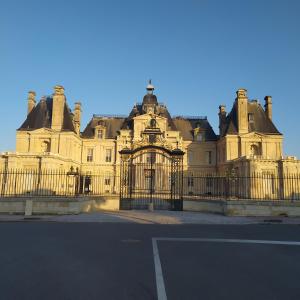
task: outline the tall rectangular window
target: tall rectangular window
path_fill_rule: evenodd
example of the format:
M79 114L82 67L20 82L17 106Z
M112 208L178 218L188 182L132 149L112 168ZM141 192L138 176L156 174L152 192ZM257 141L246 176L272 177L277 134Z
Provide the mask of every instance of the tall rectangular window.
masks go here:
M255 122L254 121L254 114L253 113L249 113L248 116L248 121L251 123Z
M193 152L189 151L188 154L188 164L192 164L193 160Z
M92 162L93 160L93 148L88 148L87 153L87 162Z
M100 129L97 131L97 135L98 139L103 139L103 131L104 130Z
M194 185L194 181L193 177L188 177L188 183L187 181L188 187L193 187Z
M111 162L112 160L112 150L110 149L106 149L105 163L106 162Z
M206 151L206 160L208 164L212 164L212 151Z
M198 133L197 133L196 137L196 141L200 142L204 141L205 134L203 133L205 132L200 132Z

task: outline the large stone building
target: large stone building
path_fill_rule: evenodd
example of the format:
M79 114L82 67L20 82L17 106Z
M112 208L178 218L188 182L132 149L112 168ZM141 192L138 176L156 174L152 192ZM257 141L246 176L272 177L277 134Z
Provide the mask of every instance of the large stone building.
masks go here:
M225 175L248 178L254 174L265 174L272 180L276 178L284 178L289 174L300 173L300 162L294 157L284 157L282 147L283 136L277 129L272 120L272 97L266 95L264 107L256 100L249 100L245 89L238 89L231 111L227 113L224 105L219 105L219 133L215 133L206 117L193 117L171 116L165 104L159 103L154 93L154 88L150 81L147 87L147 93L143 98L142 103L135 104L128 116L94 115L82 132L81 120L82 108L80 102L76 102L73 110L70 109L62 86L56 85L52 96L44 97L37 103L35 91L29 92L27 101L28 109L26 119L17 131L16 138L16 153L3 153L0 160L0 169L5 170L17 169L22 170L58 170L65 172L76 169L81 174L101 174L108 178L120 176L122 150L129 150L133 153L144 152L148 149L164 153L170 153L175 150L181 150L183 155L182 166L187 186L193 186L192 178L199 176L220 176ZM117 183L104 179L105 191L117 192ZM275 184L271 182L273 192ZM268 193L268 197L272 197L272 192ZM159 163L164 164L164 157Z

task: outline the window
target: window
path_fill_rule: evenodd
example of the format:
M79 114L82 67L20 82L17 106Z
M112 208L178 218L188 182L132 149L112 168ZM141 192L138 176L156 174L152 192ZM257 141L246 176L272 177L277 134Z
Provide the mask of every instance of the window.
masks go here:
M50 152L50 142L48 141L43 141L41 146L42 150L42 152Z
M103 139L103 131L104 130L100 129L97 131L97 138L99 139Z
M275 184L276 185L275 181L275 177L271 170L266 172L262 172L262 178L264 181L264 187L263 185L264 192L266 196L269 195L275 194L276 190Z
M87 152L87 162L92 162L93 160L93 148L89 148Z
M193 160L193 152L189 151L188 154L188 164L192 164Z
M150 127L152 128L156 128L156 120L155 119L151 119L150 122Z
M194 186L194 182L193 177L188 177L188 182L187 183L188 187L193 187Z
M250 155L253 156L261 155L261 153L259 145L252 144L250 147Z
M208 188L212 188L213 184L213 178L211 177L207 177L206 180L206 187Z
M105 163L106 162L111 162L112 160L112 150L110 149L106 149Z
M205 133L203 132L198 132L196 135L196 141L201 142L203 142L205 138Z
M212 151L207 151L206 154L206 161L208 164L212 164Z
M248 116L248 121L251 123L255 122L254 121L254 114L253 113L249 113Z
M105 185L110 185L110 178L105 178Z

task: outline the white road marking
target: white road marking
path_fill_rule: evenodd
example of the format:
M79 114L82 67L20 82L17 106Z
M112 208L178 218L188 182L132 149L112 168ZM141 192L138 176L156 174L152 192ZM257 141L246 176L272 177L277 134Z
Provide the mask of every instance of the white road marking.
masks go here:
M300 241L284 241L262 240L258 240L236 239L221 239L199 238L173 238L159 237L157 238L152 238L154 261L155 268L156 282L158 300L167 300L165 285L163 275L157 241L164 241L173 242L171 241L180 242L205 242L226 243L231 243L254 244L258 244L277 245L300 246Z
M157 243L157 239L156 238L152 238L153 251L154 259L155 270L156 280L157 294L158 300L167 300L166 292L165 287L163 275L162 270Z
M152 240L159 241L167 241L196 242L210 242L231 243L239 243L258 244L262 244L281 245L287 245L300 246L300 241L283 241L263 240L257 240L237 239L220 239L200 238L168 238L161 237L157 238L152 238Z

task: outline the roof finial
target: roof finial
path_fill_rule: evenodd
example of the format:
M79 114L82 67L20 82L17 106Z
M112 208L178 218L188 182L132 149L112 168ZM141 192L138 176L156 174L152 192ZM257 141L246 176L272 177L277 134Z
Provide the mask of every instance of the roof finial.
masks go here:
M149 79L149 83L146 88L148 92L148 94L153 94L154 88L153 84L152 86L152 81L153 80Z

